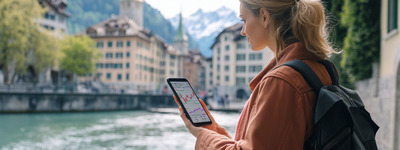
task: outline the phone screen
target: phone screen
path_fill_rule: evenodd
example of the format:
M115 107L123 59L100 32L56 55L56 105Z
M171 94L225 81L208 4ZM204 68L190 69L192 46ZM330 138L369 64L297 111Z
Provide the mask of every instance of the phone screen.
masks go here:
M184 81L170 81L170 83L175 91L181 102L181 103L189 116L193 124L194 123L205 123L210 122L210 120L207 114L204 109L195 93L192 89L189 83Z

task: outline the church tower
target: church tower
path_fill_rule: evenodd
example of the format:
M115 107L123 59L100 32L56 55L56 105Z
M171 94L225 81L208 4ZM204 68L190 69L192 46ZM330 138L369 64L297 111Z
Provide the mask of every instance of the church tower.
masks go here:
M182 14L181 12L180 17L179 26L176 33L174 37L174 44L173 44L175 48L177 48L179 51L186 52L184 53L188 52L188 38L185 32L182 21Z
M134 20L137 25L142 28L143 28L143 0L121 0L120 3L120 16L126 16Z

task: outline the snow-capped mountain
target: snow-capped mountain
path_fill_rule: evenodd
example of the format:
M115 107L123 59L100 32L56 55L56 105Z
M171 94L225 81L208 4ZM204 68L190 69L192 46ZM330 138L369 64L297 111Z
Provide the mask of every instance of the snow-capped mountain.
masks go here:
M204 12L200 9L196 12L188 17L183 18L183 23L185 28L187 32L195 38L198 42L200 51L207 57L210 57L212 54L210 47L213 43L216 37L223 29L236 23L240 22L238 15L232 10L225 7L222 7L214 11L208 12ZM179 15L169 19L169 20L176 29L179 23Z

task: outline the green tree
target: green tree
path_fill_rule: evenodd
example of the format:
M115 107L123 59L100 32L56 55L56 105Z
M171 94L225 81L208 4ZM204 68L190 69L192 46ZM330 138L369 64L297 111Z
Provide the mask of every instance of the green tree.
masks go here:
M0 3L0 66L4 76L4 81L13 83L16 75L26 73L27 66L33 65L37 73L38 72L55 64L57 48L56 39L52 33L49 33L37 25L34 20L42 17L45 11L43 7L38 4L37 0L1 0ZM10 81L10 74L12 74L12 78Z
M342 10L344 2L344 0L324 0L324 2L326 9L326 15L329 21L328 20L329 26L331 31L329 41L333 44L332 46L338 51L342 51L343 49L343 42L347 34L347 27L346 27L342 24L340 24ZM340 64L340 63L342 59L343 51L342 53L333 55L333 56L329 59L335 63L339 73L340 79L340 84L345 86L346 87L353 89L355 88L354 83L354 79L350 74L349 69L341 65Z
M372 64L379 61L380 53L379 51L380 47L380 0L344 0L345 4L343 6L343 12L341 15L341 23L348 28L347 34L344 41L343 48L344 51L342 60L341 65L347 68L350 72L352 76L354 76L355 80L360 80L370 78L372 74Z
M61 50L63 54L63 58L61 60L61 67L62 69L78 75L83 75L87 73L92 73L95 71L96 67L95 65L97 61L101 56L101 54L99 50L94 46L96 46L94 41L89 37L85 35L83 36L69 36L62 39L61 44Z

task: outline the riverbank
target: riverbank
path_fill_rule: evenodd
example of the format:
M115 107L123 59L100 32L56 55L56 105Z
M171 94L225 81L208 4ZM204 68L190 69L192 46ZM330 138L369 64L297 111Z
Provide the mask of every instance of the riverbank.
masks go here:
M105 111L128 110L146 110L150 108L160 108L177 107L171 95L142 95L120 94L109 94L65 93L20 93L16 92L12 93L6 92L8 93L0 93L0 113L16 113L39 112L73 112L96 111Z
M80 93L46 93L0 92L0 113L31 113L54 112L85 112L108 111L133 110L147 110L152 112L177 111L177 106L172 96L170 95L143 95L123 94L102 94ZM241 112L245 103L246 102L231 102L223 106L218 105L216 101L208 100L209 109L212 110L230 112ZM170 109L164 109L166 108L172 108Z

